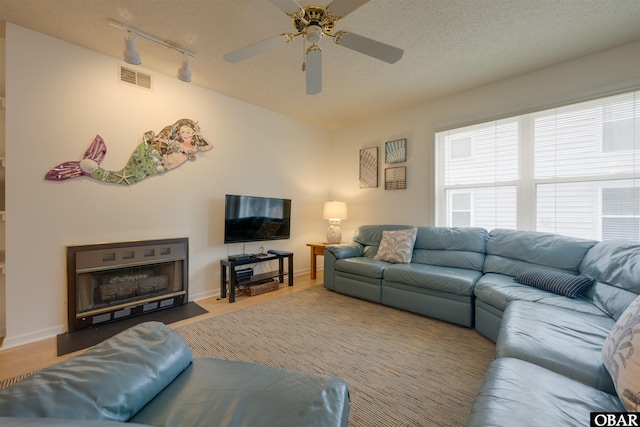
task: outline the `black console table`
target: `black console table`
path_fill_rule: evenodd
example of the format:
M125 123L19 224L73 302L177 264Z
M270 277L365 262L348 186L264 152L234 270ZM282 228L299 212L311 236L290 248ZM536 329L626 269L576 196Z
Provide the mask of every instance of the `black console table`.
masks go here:
M220 284L221 298L227 298L227 284L229 289L229 303L235 302L235 288L239 285L249 285L263 282L277 277L280 283L284 283L284 276L288 276L288 285L293 287L293 253L289 252L283 252L280 254L268 254L251 256L249 259L235 260L232 261L227 259L220 260L221 270L221 279ZM278 259L278 270L259 274L253 275L247 280L239 282L236 273L236 267L265 262ZM284 260L287 259L287 270L284 269Z

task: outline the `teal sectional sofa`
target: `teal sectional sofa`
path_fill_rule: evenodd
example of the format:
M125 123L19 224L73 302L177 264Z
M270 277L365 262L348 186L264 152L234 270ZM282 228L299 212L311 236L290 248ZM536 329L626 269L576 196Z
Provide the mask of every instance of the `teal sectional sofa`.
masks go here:
M43 370L0 392L0 426L85 426L106 427L128 422L132 425L193 427L198 426L253 427L346 426L349 412L349 392L346 384L333 376L287 370L254 364L207 358L193 358L189 346L177 332L159 322L145 322L131 328L93 347L85 352Z
M640 243L621 241L601 242L546 233L498 229L429 227L415 227L404 225L367 225L357 228L352 243L326 247L324 267L325 287L334 291L470 327L496 343L496 359L490 366L473 406L467 426L506 426L589 425L590 414L601 411L626 411L619 385L618 364L609 360L627 353L602 351L613 332L625 329L618 324L626 312L625 321L638 321L633 327L640 331L640 314L633 316L628 312L640 303ZM396 236L413 229L416 235L408 263L385 261L389 242L403 242ZM637 390L624 389L625 396L637 399L640 411L640 370L635 375L638 379ZM640 365L639 347L630 366ZM406 241L397 245L399 251L406 250ZM385 247L385 256L379 257L380 247ZM603 354L614 354L608 360Z

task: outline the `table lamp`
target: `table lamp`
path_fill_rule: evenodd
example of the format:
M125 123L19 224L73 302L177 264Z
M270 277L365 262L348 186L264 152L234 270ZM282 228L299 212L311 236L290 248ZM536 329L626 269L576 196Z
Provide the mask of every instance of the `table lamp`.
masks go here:
M329 219L329 227L327 233L327 243L340 243L342 238L340 227L340 220L347 219L347 206L345 202L334 201L324 202L323 219Z

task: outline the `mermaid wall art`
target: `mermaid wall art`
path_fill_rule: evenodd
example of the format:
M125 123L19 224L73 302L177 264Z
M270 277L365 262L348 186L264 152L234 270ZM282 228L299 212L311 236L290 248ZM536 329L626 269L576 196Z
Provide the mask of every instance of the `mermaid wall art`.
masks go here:
M100 164L106 154L107 148L103 139L98 134L86 151L82 160L64 162L50 170L45 176L45 180L59 181L82 176L87 176L99 181L117 184L130 185L148 177L166 172L177 167L188 160L192 161L196 160L196 152L207 151L214 147L201 135L198 123L188 119L180 119L172 125L164 127L157 135L152 131L146 132L143 137L143 141L136 147L124 168L118 171L109 171L102 168Z

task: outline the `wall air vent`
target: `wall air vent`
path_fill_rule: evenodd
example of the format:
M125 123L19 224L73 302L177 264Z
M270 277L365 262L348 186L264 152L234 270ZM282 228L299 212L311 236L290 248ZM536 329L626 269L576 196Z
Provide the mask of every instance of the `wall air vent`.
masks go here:
M151 89L151 76L122 66L120 66L120 81L127 83L136 85L147 89Z

